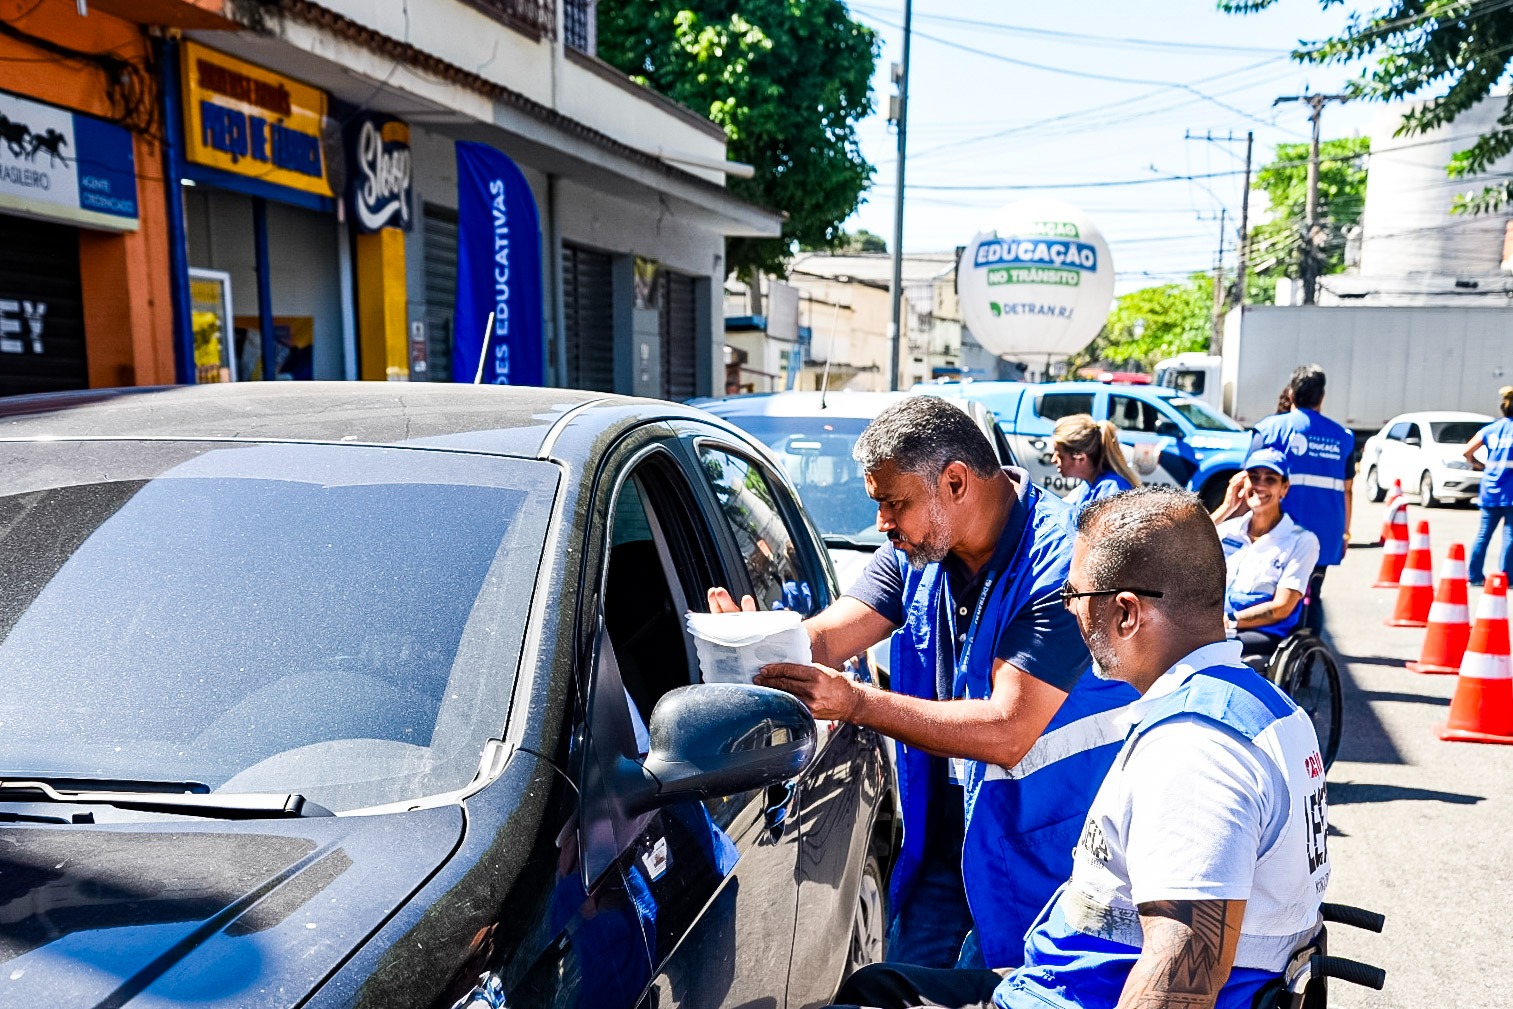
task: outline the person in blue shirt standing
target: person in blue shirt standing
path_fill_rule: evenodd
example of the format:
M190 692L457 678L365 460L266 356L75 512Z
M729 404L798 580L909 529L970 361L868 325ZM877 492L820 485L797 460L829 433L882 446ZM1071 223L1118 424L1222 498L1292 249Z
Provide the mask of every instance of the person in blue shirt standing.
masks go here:
M1116 426L1110 421L1095 421L1089 414L1075 414L1060 418L1053 430L1054 461L1059 473L1064 477L1082 480L1082 484L1065 497L1065 501L1071 509L1073 523L1088 503L1103 497L1140 486L1141 480L1125 459Z
M1478 500L1481 512L1481 522L1469 562L1470 585L1482 585L1484 581L1484 568L1492 537L1499 523L1504 525L1501 567L1513 581L1513 386L1505 386L1499 390L1502 418L1483 428L1468 444L1464 454L1473 467L1483 471ZM1475 452L1485 447L1485 463L1476 458Z
M1059 600L1071 555L1072 529L1065 504L1034 486L1023 469L1000 468L989 442L966 414L943 398L912 397L882 410L853 447L870 495L878 502L878 528L889 537L845 596L806 622L815 664L765 666L755 682L799 696L817 718L842 720L874 729L898 741L898 786L904 824L902 848L891 876L890 958L931 967L1012 967L1022 960L1024 933L1066 874L1085 813L1123 738L1122 709L1137 696L1129 686L1096 678L1075 621ZM874 689L834 668L892 634L891 690ZM714 612L736 609L727 591L715 589L708 600Z
M1317 589L1327 568L1341 563L1348 542L1352 508L1355 438L1350 431L1321 414L1327 377L1317 364L1297 367L1290 382L1293 404L1291 412L1265 417L1256 424L1251 449L1273 448L1287 456L1291 488L1283 504L1283 512L1317 537L1319 545L1318 567L1312 584ZM1322 607L1315 602L1309 612L1310 631L1322 633Z

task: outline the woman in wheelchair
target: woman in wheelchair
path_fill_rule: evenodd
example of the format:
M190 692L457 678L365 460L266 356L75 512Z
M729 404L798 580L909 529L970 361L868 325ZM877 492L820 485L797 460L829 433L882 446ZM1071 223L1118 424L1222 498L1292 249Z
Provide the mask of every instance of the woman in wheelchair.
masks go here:
M1281 505L1289 487L1287 457L1275 449L1263 448L1252 452L1245 462L1244 501L1250 512L1240 517L1220 522L1217 528L1226 557L1228 580L1225 605L1226 621L1231 635L1239 638L1245 656L1269 657L1300 620L1302 601L1319 554L1318 538L1282 513Z

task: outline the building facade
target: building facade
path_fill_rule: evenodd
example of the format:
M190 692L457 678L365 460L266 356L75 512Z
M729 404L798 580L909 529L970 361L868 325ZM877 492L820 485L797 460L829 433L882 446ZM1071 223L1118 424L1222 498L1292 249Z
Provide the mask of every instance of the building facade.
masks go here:
M95 325L84 364L50 387L274 378L474 381L473 364L500 352L541 363L521 381L679 398L716 391L724 383L719 324L726 236L777 236L782 219L726 192L725 134L707 120L641 87L596 58L593 0L413 0L405 5L346 0L159 0L155 2L43 0L18 25L38 36L43 60L59 40L73 38L80 52L137 54L146 68L152 123L135 134L100 82L92 100L83 82L67 84L67 60L44 64L59 80L34 95L20 88L34 73L0 63L0 89L86 115L126 132L135 149L136 218L78 223L81 255L120 260L119 279L106 285L99 270L81 270L83 314L110 294L133 313L131 327ZM466 146L507 166L523 210L482 237L484 255L468 255L470 237L489 230L490 203L467 203L476 180L460 171ZM457 308L497 286L497 326L466 314L459 333ZM42 213L27 205L24 228L38 228ZM20 297L9 297L0 271L0 310ZM16 379L0 391L30 390ZM0 381L13 372L0 355Z

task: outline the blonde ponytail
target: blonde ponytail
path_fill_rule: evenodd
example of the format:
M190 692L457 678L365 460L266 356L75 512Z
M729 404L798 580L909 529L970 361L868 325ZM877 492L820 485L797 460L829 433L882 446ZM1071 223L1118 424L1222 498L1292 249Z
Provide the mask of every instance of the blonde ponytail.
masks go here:
M1141 486L1141 480L1138 474L1131 468L1124 455L1122 447L1118 439L1118 428L1110 421L1104 420L1097 423L1102 436L1103 459L1105 468L1112 470L1129 483L1132 489Z
M1107 420L1097 422L1088 414L1073 414L1061 418L1054 427L1052 441L1072 454L1081 454L1087 457L1095 473L1100 475L1108 470L1113 470L1133 487L1141 486L1140 478L1126 462L1116 426Z

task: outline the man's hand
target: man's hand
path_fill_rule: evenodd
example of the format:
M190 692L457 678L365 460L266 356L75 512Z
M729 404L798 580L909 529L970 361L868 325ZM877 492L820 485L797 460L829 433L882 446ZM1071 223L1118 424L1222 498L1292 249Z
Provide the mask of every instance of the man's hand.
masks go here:
M754 679L756 685L778 689L792 694L804 703L816 720L825 721L829 720L852 721L863 703L862 692L865 688L845 673L825 666L783 663L765 665Z
M718 613L755 612L757 608L756 600L749 594L742 597L741 604L737 606L730 592L725 587L712 587L707 592L707 601L709 613Z

